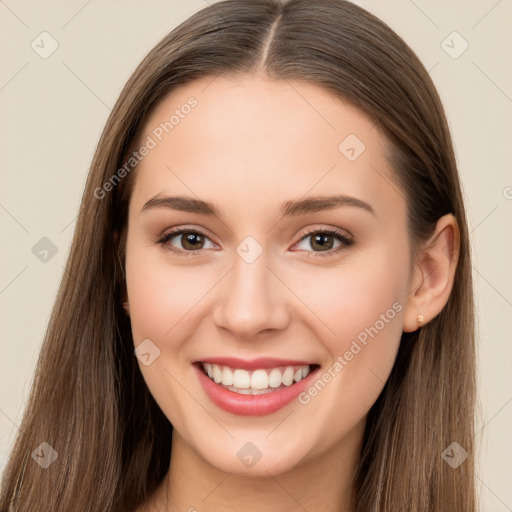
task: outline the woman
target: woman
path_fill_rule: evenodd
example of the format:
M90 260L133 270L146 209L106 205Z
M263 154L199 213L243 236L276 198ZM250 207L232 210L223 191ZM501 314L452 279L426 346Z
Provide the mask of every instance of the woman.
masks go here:
M474 315L467 224L453 149L442 105L428 73L407 45L385 24L361 8L341 0L228 0L206 7L176 28L148 54L125 86L106 125L91 166L65 274L47 332L26 412L3 478L0 510L104 511L210 510L469 511L475 510L473 416L475 394Z

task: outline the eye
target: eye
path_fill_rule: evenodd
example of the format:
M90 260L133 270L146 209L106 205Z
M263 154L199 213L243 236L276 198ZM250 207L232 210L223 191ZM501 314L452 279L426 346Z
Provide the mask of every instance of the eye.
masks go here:
M167 232L157 239L157 243L163 246L165 249L177 254L186 256L193 255L199 255L202 249L217 247L205 234L198 230L186 228L179 228ZM354 243L353 239L343 232L335 229L311 229L302 237L298 244L303 243L310 237L311 241L309 244L312 249L305 248L302 249L313 253L314 257L332 256ZM173 239L178 239L181 248L175 246L172 242ZM212 247L205 247L206 242L210 243ZM336 241L338 241L338 246L334 247Z
M205 249L209 247L204 247L205 242L207 241L214 245L206 235L197 230L192 229L180 228L166 233L157 240L157 243L161 245L169 251L187 256L192 255L198 255L202 249ZM171 242L174 239L178 239L182 247L181 249L174 246Z
M343 232L333 229L311 229L302 238L299 243L305 242L308 238L312 240L308 243L312 249L314 257L319 257L332 256L336 254L340 251L354 244L353 239ZM336 240L340 243L335 249L334 246ZM311 250L307 248L304 250Z

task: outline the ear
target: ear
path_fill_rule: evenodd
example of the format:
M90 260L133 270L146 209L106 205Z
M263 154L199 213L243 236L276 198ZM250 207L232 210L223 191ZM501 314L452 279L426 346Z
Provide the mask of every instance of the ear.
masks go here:
M448 300L453 286L454 278L459 256L460 244L460 235L456 218L451 214L446 214L437 221L435 231L431 237L419 248L412 271L411 284L403 318L404 322L403 327L403 332L412 332L418 329L418 314L423 315L425 324L441 312Z

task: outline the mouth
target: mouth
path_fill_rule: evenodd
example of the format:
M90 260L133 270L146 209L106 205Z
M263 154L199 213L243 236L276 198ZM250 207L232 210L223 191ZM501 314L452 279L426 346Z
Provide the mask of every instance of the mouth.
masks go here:
M197 371L199 379L206 393L213 403L225 411L239 415L262 415L274 412L288 404L302 392L309 384L320 367L318 364L312 363L271 360L267 359L250 362L232 359L219 361L210 360L206 361L198 361L193 365Z
M267 393L290 386L302 380L310 373L312 365L307 364L298 366L283 366L271 368L262 368L254 370L248 370L240 368L232 368L215 364L202 362L201 365L204 373L217 384L233 392L248 395L258 395Z

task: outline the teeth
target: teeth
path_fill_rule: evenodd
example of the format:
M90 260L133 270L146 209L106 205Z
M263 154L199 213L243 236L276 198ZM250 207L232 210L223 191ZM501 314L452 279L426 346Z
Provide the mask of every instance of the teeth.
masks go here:
M232 385L235 387L245 389L250 387L250 377L249 373L245 370L241 369L236 369L233 373ZM216 365L212 365L215 367Z
M225 366L224 365L222 372L222 383L225 385L232 385L233 383L233 373L229 367Z
M250 386L252 389L259 390L265 389L269 387L269 380L268 375L266 371L262 369L257 369L259 370L254 371L250 379Z
M282 375L279 369L275 368L270 371L269 378L269 386L273 388L276 388L280 386L282 381Z
M292 367L287 367L282 377L282 382L285 386L289 386L293 383L294 373L294 368Z
M213 373L213 379L216 383L220 383L222 380L222 372L221 368L217 365L213 365L212 371Z
M259 390L248 388L250 389L240 389L233 386L230 386L226 389L236 392L240 394L251 395L256 395L265 394L274 391L271 389Z
M297 367L291 366L268 369L258 369L251 372L243 369L233 369L229 367L208 363L202 363L203 368L208 377L218 384L222 385L228 389L243 394L254 395L267 393L282 386L290 386L306 377L310 371L310 365L305 365Z

